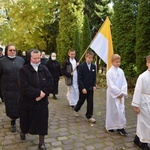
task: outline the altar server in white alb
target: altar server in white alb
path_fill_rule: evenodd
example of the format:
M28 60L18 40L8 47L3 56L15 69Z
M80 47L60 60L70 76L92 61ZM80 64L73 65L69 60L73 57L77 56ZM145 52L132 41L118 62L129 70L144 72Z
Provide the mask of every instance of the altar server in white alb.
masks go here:
M75 57L76 55L76 53L74 49L70 49L68 53L68 57L66 61L63 63L61 71L61 74L65 76L66 85L68 86L68 91L66 95L67 99L69 102L70 107L73 108L74 108L74 107L77 103L79 99L79 95L78 82L78 78L77 71L79 63L77 58Z
M111 68L107 71L106 77L107 83L107 91L106 114L106 130L110 133L116 132L114 131L117 130L121 135L126 136L127 134L124 128L126 127L125 107L124 103L125 97L126 95L127 97L127 84L126 79L124 73L124 71L120 68L119 67L121 63L121 57L117 54L113 54L111 59L112 63L112 64Z
M147 144L148 143L150 143L150 55L146 57L146 64L148 68L148 69L139 76L137 80L136 86L134 92L132 103L131 105L134 106L134 110L137 114L137 124L136 135L134 139L134 143L139 147L144 150L150 150L150 149Z

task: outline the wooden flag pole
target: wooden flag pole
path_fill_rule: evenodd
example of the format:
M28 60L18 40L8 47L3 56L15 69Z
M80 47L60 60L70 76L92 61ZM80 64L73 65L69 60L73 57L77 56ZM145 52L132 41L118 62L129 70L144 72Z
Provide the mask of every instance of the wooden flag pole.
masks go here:
M89 45L82 55L79 61L79 64L87 51L88 51L89 47Z

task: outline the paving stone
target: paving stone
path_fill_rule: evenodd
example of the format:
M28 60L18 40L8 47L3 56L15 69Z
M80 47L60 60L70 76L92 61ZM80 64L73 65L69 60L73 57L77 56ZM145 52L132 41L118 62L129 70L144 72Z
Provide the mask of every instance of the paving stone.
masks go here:
M59 135L62 136L67 136L71 134L68 132L60 132Z
M12 149L13 150L17 149L18 145L14 144L16 145L10 144L8 145L7 146L6 144L5 149L10 150Z
M70 144L72 145L68 144L70 145L62 145L62 149L65 150L74 150L74 145Z
M83 141L85 145L93 145L94 141L95 140L87 140ZM101 142L96 142L99 143Z
M85 148L75 148L75 150L85 150Z
M58 140L62 141L68 139L67 137L58 137Z
M45 141L47 143L56 142L58 140L55 138L46 138Z
M87 150L95 150L94 146L90 145L85 147L86 149Z
M96 143L92 145L95 147L95 148L100 150L103 146L104 148L103 143Z
M64 150L60 147L56 148L52 148L51 150Z
M5 136L6 141L7 140L10 139L14 139L16 137L13 135L8 135L10 136Z
M114 148L112 147L107 147L103 148L103 150L114 150Z
M125 147L129 148L133 147L133 143L129 142L130 143L125 143Z
M84 143L80 142L74 144L75 148L84 147L86 145Z
M62 143L58 141L50 143L53 145L51 146L57 146L62 145Z
M13 143L13 141L11 140L4 140L2 143L2 145L8 145Z
M75 142L71 139L68 139L61 142L65 145L66 145L74 143Z

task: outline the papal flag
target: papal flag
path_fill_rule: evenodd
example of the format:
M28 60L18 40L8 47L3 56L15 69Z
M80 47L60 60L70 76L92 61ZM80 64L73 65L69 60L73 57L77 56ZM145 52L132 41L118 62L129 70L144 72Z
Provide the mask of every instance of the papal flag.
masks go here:
M102 25L101 27L92 41L90 45L90 48L94 50L99 57L107 64L107 68L108 70L111 66L111 57L113 53L112 37L111 35L110 22L109 18L107 17L105 21Z

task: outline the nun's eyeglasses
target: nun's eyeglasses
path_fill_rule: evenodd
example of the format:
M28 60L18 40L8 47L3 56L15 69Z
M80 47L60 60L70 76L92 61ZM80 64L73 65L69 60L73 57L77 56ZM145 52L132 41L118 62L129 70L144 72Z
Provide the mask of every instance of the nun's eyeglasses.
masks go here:
M11 49L8 51L12 52L12 51L16 52L16 50L15 49Z

